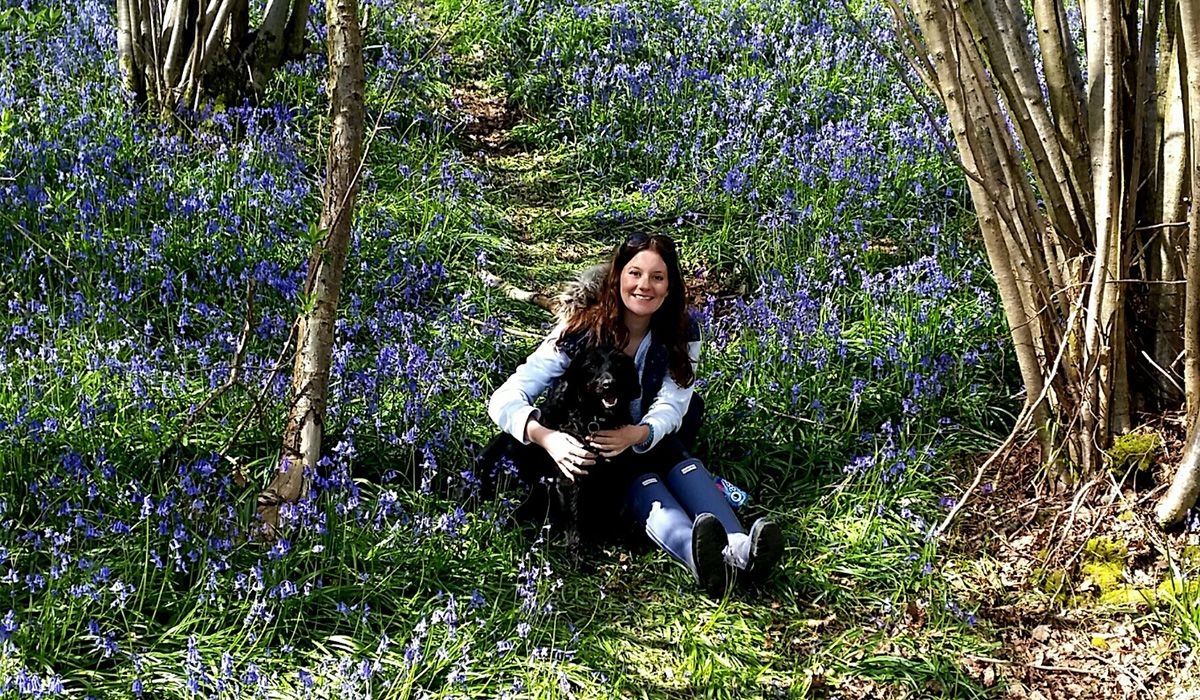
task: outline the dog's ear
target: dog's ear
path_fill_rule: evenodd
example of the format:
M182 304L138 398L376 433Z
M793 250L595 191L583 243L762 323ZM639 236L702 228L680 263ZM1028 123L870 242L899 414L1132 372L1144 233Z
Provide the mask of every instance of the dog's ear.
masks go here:
M592 352L587 349L575 356L564 373L558 380L563 386L564 390L578 393L586 387L588 374L592 371Z

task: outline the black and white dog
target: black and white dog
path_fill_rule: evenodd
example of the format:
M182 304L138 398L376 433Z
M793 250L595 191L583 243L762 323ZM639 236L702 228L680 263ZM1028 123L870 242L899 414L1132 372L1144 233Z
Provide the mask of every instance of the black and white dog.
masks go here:
M515 463L519 479L530 487L530 497L517 513L536 511L544 495L546 512L552 525L558 526L564 533L568 554L576 566L582 562L582 537L599 534L598 529L611 526L617 515L612 503L612 488L607 488L617 475L606 471L605 459L599 457L586 475L573 480L565 478L546 453L537 446L526 446L507 433L500 433L487 446L479 458L480 474L487 474L506 459ZM630 403L640 395L640 385L634 360L612 346L585 347L576 355L563 375L547 390L538 406L542 425L571 435L584 442L590 434L632 423Z

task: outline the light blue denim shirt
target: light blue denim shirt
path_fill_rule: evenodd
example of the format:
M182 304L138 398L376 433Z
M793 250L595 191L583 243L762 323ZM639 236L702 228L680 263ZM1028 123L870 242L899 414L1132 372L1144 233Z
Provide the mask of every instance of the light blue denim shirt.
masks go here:
M530 418L540 418L540 412L532 405L554 381L565 372L572 359L555 346L565 326L559 323L539 346L493 394L488 405L489 416L503 430L525 444L530 443L524 431ZM640 453L651 449L666 435L678 430L689 406L694 387L680 387L667 372L659 391L648 409L643 410L640 397L631 404L632 420L651 426L653 434L651 443L643 449L632 448ZM651 344L651 333L648 332L639 345L634 358L639 377L643 376L646 357ZM699 361L700 341L689 342L689 352L695 372Z

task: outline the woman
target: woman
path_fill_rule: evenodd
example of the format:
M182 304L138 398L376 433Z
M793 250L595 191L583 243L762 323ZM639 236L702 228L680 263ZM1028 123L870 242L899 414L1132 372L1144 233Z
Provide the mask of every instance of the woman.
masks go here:
M701 462L690 455L704 405L693 389L699 353L699 333L686 308L685 286L674 241L667 235L634 234L615 250L595 302L579 309L559 325L491 397L488 414L504 430L524 444L539 446L527 458L549 458L569 480L584 476L600 455L610 461L598 467L624 475L622 508L664 550L687 568L709 595L721 595L733 578L752 584L765 578L783 552L780 528L761 518L747 532ZM634 424L589 435L586 444L570 435L543 427L533 402L562 374L580 349L589 344L615 346L634 358L641 379L642 397L631 406Z

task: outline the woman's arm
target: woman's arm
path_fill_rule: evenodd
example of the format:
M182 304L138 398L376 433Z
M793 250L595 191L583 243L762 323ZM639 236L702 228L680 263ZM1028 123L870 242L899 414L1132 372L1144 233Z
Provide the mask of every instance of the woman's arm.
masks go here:
M664 378L659 392L641 419L640 424L650 427L650 442L633 445L634 451L640 453L649 451L666 435L678 430L688 409L694 389L694 383L687 387L680 387L668 372ZM700 340L689 342L688 349L693 369L693 375L698 377L698 366L700 351Z
M539 346L491 396L488 406L489 416L501 429L525 444L529 444L533 435L527 434L530 421L536 421L540 413L532 404L554 380L565 372L571 359L557 348L557 343L563 329L559 324Z
M525 444L534 443L543 448L567 478L571 479L588 474L585 468L594 464L594 456L576 437L542 426L539 421L540 413L532 404L554 380L565 372L570 363L570 358L556 347L563 328L560 324L493 394L488 405L489 416L506 432Z

